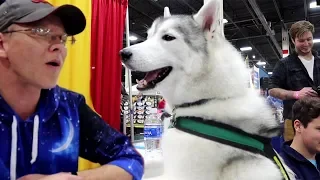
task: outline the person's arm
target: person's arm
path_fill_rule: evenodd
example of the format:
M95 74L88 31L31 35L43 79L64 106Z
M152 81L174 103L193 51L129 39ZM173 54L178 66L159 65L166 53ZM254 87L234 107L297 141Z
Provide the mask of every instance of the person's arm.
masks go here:
M279 88L272 88L274 89L270 89L269 92L270 95L279 99L283 100L298 99L296 98L297 96L296 91L292 91Z
M286 74L287 70L283 61L278 61L269 80L269 95L271 95L273 97L283 100L298 99L298 95L300 95L295 91L288 90L284 89L286 87L287 73Z
M127 180L131 179L140 180L142 177L144 169L143 164L143 159L139 153L135 149L132 145L128 137L117 131L104 122L103 119L88 106L83 98L79 104L80 126L80 156L90 161L101 164L102 166L95 169L78 172L78 175L82 177L86 180L118 180Z
M79 172L78 171L78 176L82 177L85 180L132 180L133 178L133 176L129 173L123 169L117 166L111 165L104 165L100 167L99 168L87 170Z
M287 75L286 72L287 70L285 66L283 61L279 61L276 65L273 72L272 76L270 77L269 84L269 93L270 95L279 99L284 100L299 99L306 96L318 96L318 94L310 87L306 87L298 91L287 90L283 89L285 87Z
M83 178L78 176L72 175L69 173L58 173L56 174L50 175L34 174L27 175L20 178L17 180L83 180Z
M278 61L269 80L269 95L270 95L279 99L284 100L294 99L294 91L286 90L284 88L286 85L286 78L287 80L286 73L286 68L283 61Z

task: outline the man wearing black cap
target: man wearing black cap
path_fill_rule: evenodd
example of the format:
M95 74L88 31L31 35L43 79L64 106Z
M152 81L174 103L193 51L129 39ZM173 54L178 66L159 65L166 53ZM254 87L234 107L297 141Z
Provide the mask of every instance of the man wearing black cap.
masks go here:
M42 0L6 0L0 7L0 145L0 179L23 180L41 179L45 180L54 179L89 179L141 179L143 172L143 159L135 150L128 138L110 127L92 110L87 105L83 96L74 92L64 89L56 85L59 74L64 62L67 52L65 44L75 42L73 35L79 34L85 29L86 23L84 15L77 7L70 5L64 5L56 8ZM85 171L77 172L79 156L102 165L100 168Z

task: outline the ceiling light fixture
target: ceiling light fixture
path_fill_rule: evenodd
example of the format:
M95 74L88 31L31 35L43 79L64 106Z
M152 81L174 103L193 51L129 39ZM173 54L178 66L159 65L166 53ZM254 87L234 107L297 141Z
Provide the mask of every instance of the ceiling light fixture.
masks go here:
M313 39L313 43L319 43L320 41L320 39Z
M136 41L138 38L135 36L130 36L129 39L131 41Z
M309 7L311 8L311 9L320 7L320 6L318 6L316 2L311 2Z
M227 19L223 19L223 23L228 23L228 20Z
M252 47L244 47L240 48L240 51L251 51L252 49Z
M266 62L259 61L259 62L256 63L256 64L261 66L266 65Z

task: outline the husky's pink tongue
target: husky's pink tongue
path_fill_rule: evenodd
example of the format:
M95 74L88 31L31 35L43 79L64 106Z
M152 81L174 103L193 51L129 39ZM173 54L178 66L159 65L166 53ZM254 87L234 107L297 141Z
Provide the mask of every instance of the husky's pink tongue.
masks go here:
M149 82L157 78L158 75L161 71L161 69L157 70L155 70L147 73L144 79L145 80L148 82Z
M145 79L140 80L136 80L136 81L138 85L137 87L139 88L143 88L147 86L148 83L157 78L158 75L161 71L161 69L157 70L155 70L147 73L145 77L143 78Z

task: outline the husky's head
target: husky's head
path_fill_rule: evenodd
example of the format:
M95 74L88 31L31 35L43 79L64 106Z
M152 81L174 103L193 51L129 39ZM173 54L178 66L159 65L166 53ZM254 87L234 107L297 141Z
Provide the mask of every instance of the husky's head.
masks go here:
M143 91L156 88L168 100L170 104L175 105L188 101L190 102L205 98L227 98L243 92L245 81L244 65L238 52L225 39L223 35L223 26L219 8L221 8L222 0L211 0L202 7L196 15L171 15L167 7L164 11L164 16L156 19L149 30L147 40L141 43L123 49L120 53L124 64L129 68L135 71L147 72L146 77L138 83L138 90Z

